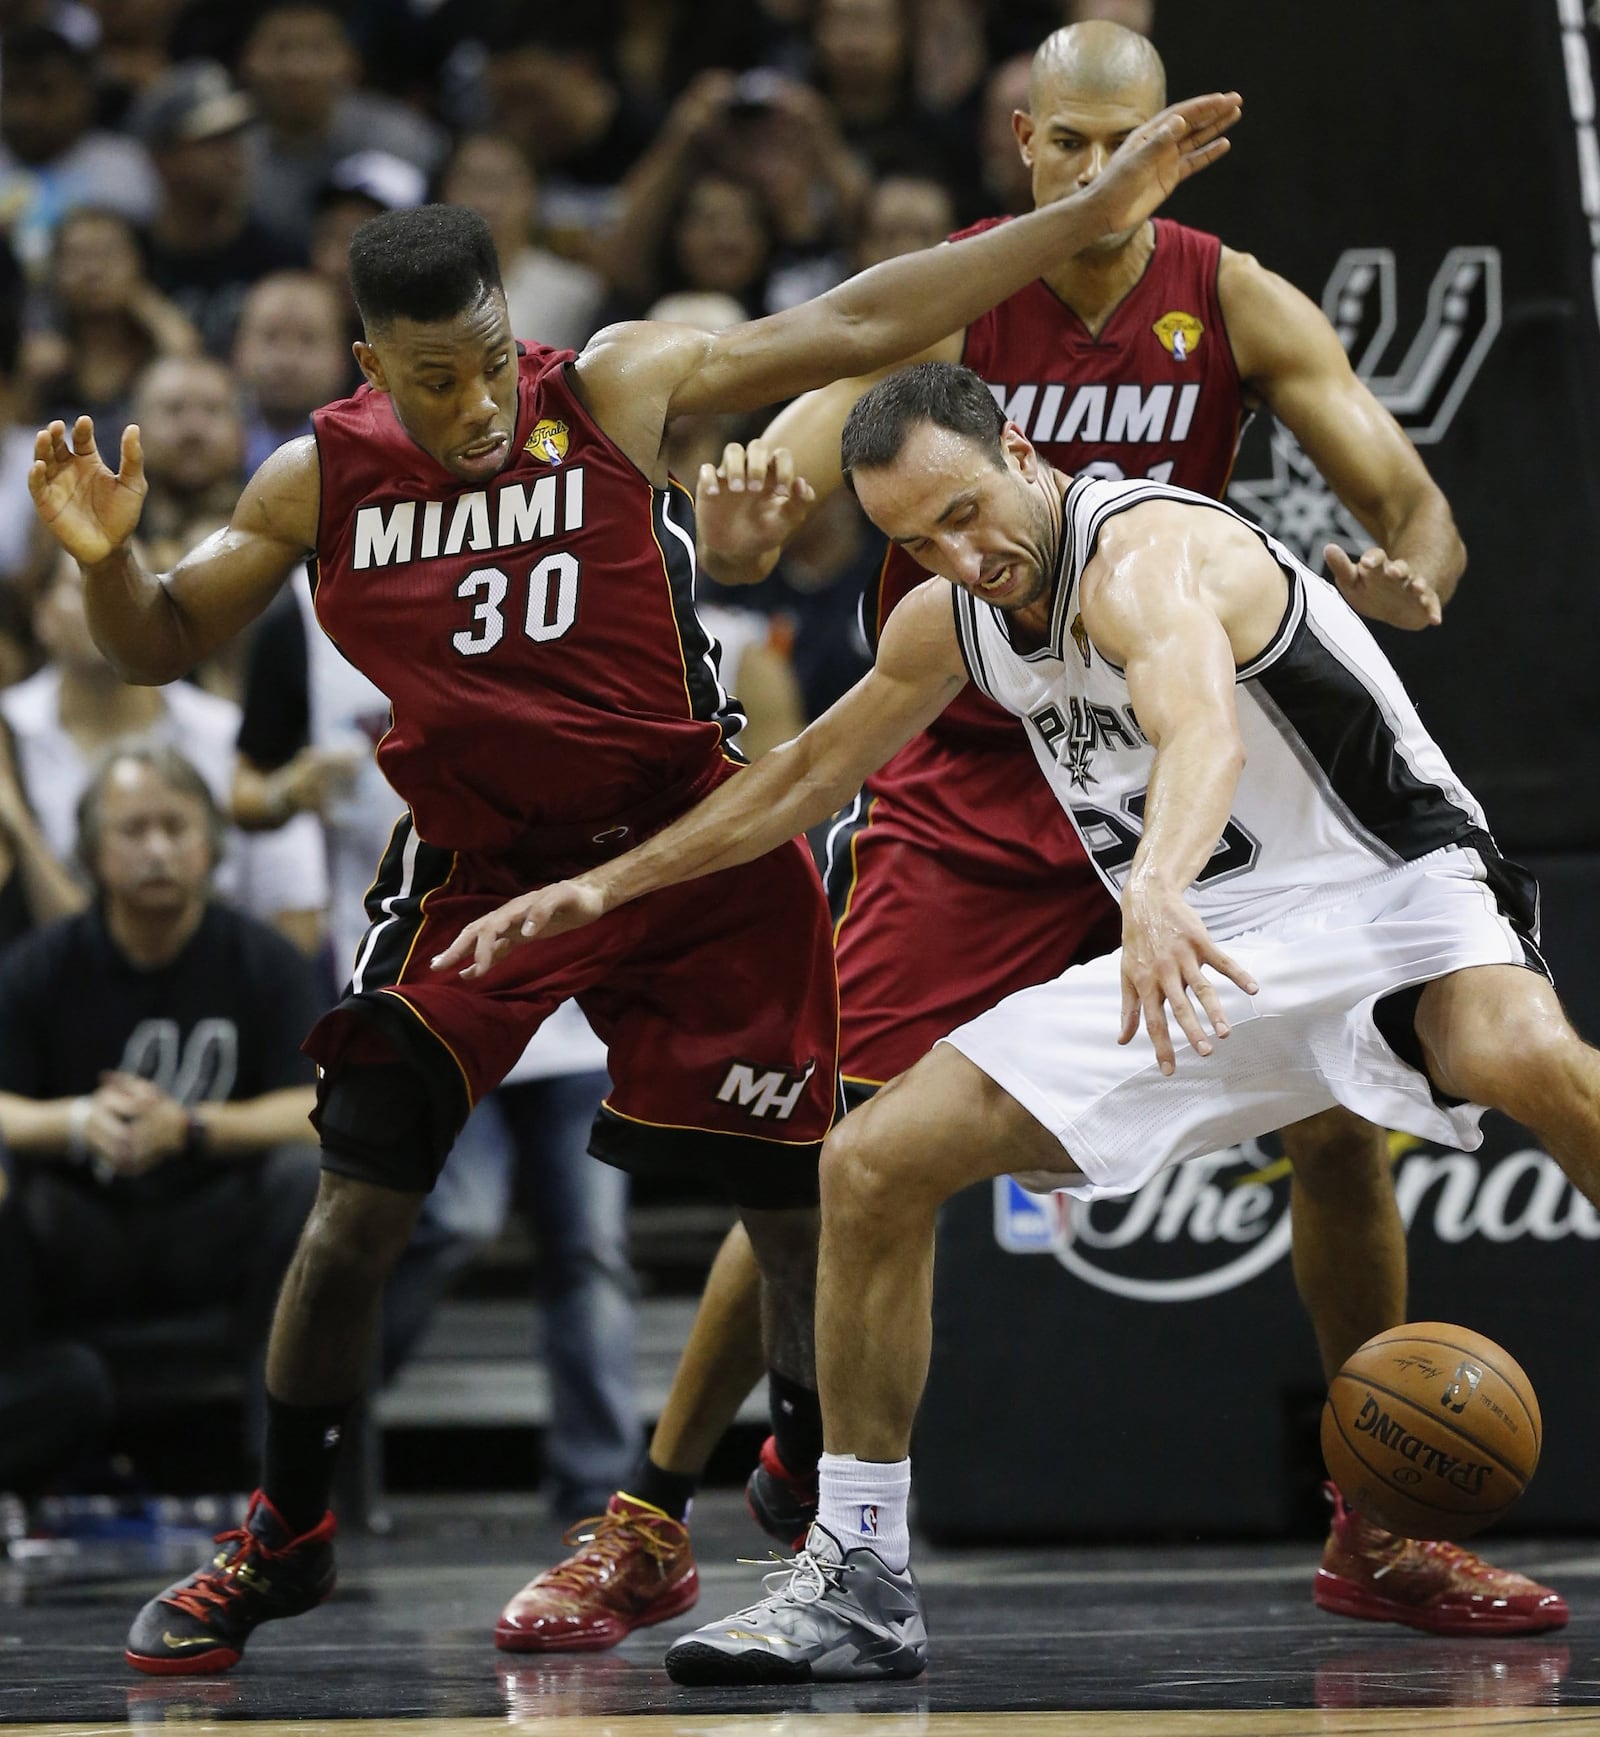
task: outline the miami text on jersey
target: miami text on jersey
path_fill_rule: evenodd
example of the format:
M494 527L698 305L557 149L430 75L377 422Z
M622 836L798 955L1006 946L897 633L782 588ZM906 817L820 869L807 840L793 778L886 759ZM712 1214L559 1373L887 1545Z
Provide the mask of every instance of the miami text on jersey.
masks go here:
M451 500L406 500L387 505L363 505L356 510L352 567L356 570L403 565L416 560L517 547L584 527L584 466L540 476L530 482L507 482L494 491L478 490L457 495Z

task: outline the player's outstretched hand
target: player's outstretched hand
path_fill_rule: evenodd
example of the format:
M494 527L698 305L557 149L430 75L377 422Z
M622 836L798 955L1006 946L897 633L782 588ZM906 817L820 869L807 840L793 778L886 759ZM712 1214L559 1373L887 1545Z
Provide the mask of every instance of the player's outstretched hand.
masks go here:
M606 904L600 891L580 879L554 883L510 901L464 928L453 943L431 961L434 971L447 971L461 965L458 975L469 981L483 976L510 951L536 938L555 936L588 925L606 913Z
M1219 972L1248 994L1257 994L1258 984L1247 971L1218 948L1198 916L1178 894L1131 884L1123 894L1122 1021L1118 1043L1131 1043L1143 1022L1164 1076L1173 1074L1177 1062L1166 1016L1169 1010L1193 1049L1202 1056L1211 1055L1213 1046L1201 1014L1219 1041L1227 1038L1230 1028L1205 968Z
M123 429L118 472L110 472L96 448L92 420L81 415L74 424L69 441L65 423L55 420L37 434L27 481L39 515L65 549L86 566L103 560L129 539L137 526L148 485L144 474L140 433L136 424Z
M696 523L702 549L714 574L719 557L733 564L776 552L805 519L817 497L810 482L797 475L791 450L756 439L747 444L728 443L718 465L701 464L696 487Z
M1108 233L1119 233L1135 227L1154 212L1181 182L1217 161L1230 148L1225 134L1239 118L1243 103L1237 91L1195 97L1172 105L1132 131L1085 194L1100 207Z
M1405 560L1391 559L1381 547L1368 548L1354 563L1340 545L1329 543L1323 554L1329 574L1346 602L1362 616L1402 629L1419 630L1439 625L1442 619L1442 603L1433 583L1423 575L1413 573Z

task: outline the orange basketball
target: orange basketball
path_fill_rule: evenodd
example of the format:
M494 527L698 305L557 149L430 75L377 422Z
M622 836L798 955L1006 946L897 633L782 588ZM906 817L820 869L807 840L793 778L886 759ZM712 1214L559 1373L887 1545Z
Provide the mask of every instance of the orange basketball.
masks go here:
M1517 1362L1496 1343L1457 1325L1430 1322L1403 1325L1370 1339L1348 1359L1333 1380L1322 1414L1321 1439L1327 1469L1351 1507L1385 1528L1412 1537L1459 1540L1472 1535L1504 1514L1522 1493L1539 1462L1541 1415L1532 1384Z

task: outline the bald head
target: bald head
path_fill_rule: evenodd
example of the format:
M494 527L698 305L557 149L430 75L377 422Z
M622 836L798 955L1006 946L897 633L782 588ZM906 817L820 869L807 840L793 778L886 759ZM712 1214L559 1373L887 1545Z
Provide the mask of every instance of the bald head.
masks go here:
M1159 54L1147 37L1106 20L1091 20L1060 29L1045 39L1033 57L1029 87L1029 108L1037 118L1065 97L1129 100L1144 96L1152 113L1166 105L1165 69Z

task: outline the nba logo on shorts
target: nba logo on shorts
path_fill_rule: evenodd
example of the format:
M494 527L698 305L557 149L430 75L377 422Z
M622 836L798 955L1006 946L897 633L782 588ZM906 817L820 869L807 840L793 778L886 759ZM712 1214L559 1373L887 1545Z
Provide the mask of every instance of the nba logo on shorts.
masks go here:
M862 1536L878 1536L878 1525L879 1509L877 1504L861 1504L859 1510L860 1516L859 1531Z

